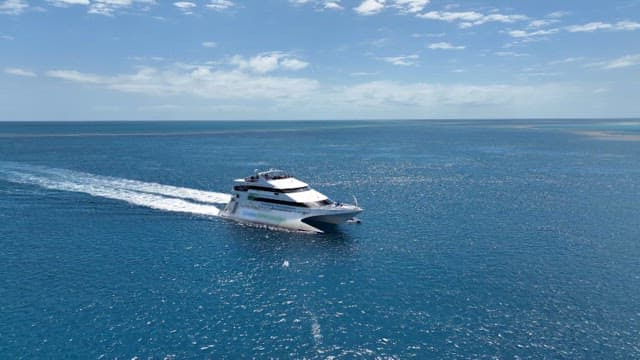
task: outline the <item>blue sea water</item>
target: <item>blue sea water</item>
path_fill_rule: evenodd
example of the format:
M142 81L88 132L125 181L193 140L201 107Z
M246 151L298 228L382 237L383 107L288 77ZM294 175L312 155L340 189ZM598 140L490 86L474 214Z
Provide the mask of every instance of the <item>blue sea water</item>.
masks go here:
M639 121L574 120L520 121L191 122L0 123L0 357L8 359L216 359L259 358L334 359L483 359L640 359L640 160ZM232 179L271 167L283 168L335 199L349 202L355 194L363 208L362 224L341 226L337 231L316 235L267 230L238 224L216 217L216 209L224 200ZM606 138L585 135L594 130L614 134Z

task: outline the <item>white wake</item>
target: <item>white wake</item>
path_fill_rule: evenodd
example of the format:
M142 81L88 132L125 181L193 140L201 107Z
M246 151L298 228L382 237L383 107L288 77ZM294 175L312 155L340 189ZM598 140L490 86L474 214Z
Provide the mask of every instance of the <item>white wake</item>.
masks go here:
M226 204L232 196L227 194L146 182L97 175L76 171L10 162L0 162L0 179L16 183L36 185L49 189L84 193L94 196L125 201L131 204L138 205L160 210L190 213L204 215L217 216L220 210L214 205Z

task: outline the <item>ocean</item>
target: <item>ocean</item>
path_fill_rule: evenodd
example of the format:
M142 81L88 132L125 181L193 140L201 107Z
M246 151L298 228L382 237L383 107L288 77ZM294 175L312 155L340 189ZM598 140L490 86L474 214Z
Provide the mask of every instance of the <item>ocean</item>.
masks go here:
M515 120L449 121L175 122L0 122L0 357L7 359L216 359L640 359L640 120ZM323 235L278 231L238 224L216 216L228 197L232 180L269 167L287 170L337 201L351 202L354 195L363 209L361 224L346 224Z

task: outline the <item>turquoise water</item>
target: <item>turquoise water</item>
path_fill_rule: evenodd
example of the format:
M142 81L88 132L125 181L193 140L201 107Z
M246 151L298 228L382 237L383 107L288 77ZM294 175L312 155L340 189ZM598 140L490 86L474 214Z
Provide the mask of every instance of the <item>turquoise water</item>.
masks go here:
M630 359L640 356L640 141L594 138L578 133L592 130L637 135L640 121L557 121L219 122L0 123L0 352L3 358L157 359L252 358L364 359L377 358ZM342 226L334 232L318 235L273 231L235 224L215 216L234 179L271 166L286 169L334 199L349 202L354 194L363 208L362 224Z

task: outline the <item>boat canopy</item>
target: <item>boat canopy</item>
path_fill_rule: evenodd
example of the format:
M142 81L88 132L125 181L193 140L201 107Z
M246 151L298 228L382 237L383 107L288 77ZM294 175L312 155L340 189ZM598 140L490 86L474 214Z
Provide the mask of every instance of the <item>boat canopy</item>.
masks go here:
M261 178L265 180L277 180L291 178L292 176L282 170L274 169L269 169L271 170L260 172L256 172L256 174L252 176L243 179L248 182L256 182Z

